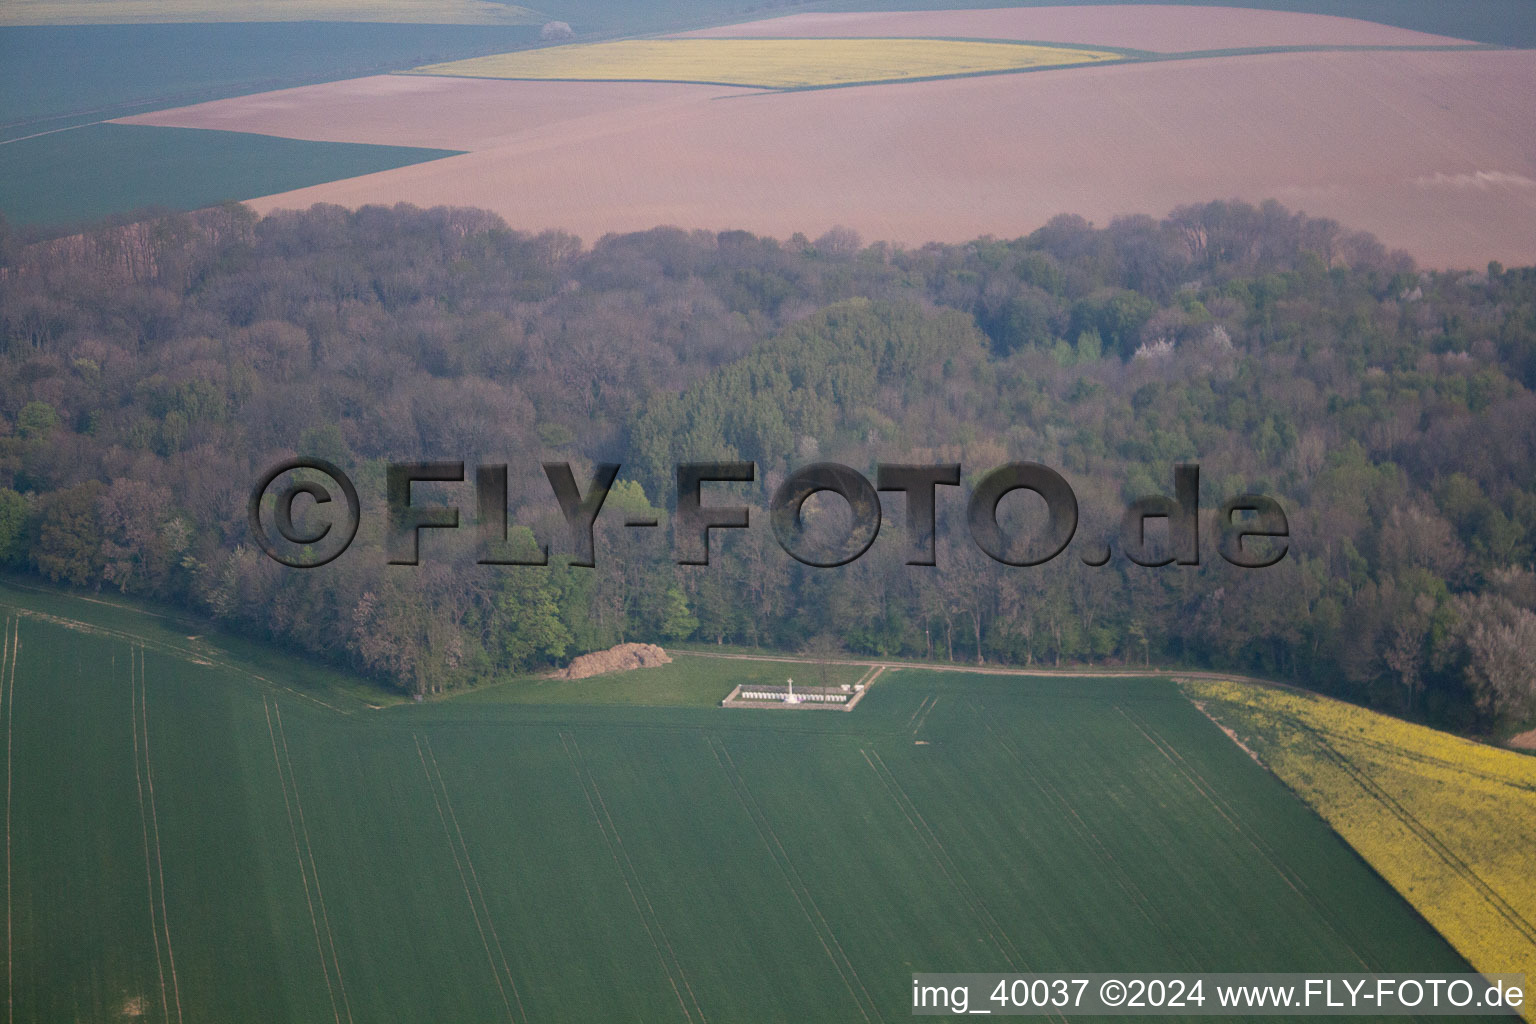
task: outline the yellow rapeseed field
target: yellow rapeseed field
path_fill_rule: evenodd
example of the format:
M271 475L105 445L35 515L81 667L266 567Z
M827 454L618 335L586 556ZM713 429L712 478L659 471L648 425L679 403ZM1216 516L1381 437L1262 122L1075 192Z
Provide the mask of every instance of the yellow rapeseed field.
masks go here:
M486 0L250 0L233 4L225 0L5 0L0 5L0 25L53 25L152 22L213 22L344 21L408 23L508 25L538 23L543 19L530 9Z
M415 74L517 79L696 82L777 88L812 87L1017 70L1117 60L1122 56L1112 52L1011 43L901 38L749 39L654 39L571 45L499 54L413 68Z
M1348 842L1479 970L1485 973L1522 972L1536 982L1536 758L1483 745L1323 697L1247 683L1186 680L1186 692L1321 815ZM1526 1020L1536 1020L1536 1012L1527 1004Z

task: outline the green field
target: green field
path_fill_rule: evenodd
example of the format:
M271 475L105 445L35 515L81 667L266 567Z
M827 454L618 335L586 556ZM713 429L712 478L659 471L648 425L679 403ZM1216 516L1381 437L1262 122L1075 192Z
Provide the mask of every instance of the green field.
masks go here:
M0 212L15 225L65 224L148 208L192 210L230 200L241 200L453 155L449 150L293 140L247 133L115 124L96 124L0 145Z
M233 96L380 73L426 63L500 52L534 43L537 27L306 22L265 24L248 22L220 24L0 25L0 142L133 114Z
M15 25L93 25L111 22L138 23L298 22L303 21L330 22L503 25L537 24L541 16L528 8L492 0L257 0L237 5L222 4L214 0L10 0L0 12L0 22Z
M976 970L1465 970L1465 962L1313 814L1162 680L1038 680L913 670L887 671L852 714L533 703L463 699L370 710L369 692L273 658L249 669L225 643L123 608L0 587L10 835L8 956L16 1021L107 1020L137 1010L150 1019L241 1021L872 1021L906 1019L911 972ZM688 658L672 676L697 680L706 659ZM617 691L627 680L585 680Z

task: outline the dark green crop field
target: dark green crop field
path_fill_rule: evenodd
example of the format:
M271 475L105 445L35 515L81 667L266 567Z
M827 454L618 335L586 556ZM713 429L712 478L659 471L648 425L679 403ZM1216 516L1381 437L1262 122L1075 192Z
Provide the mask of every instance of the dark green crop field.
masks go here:
M537 27L302 22L298 23L145 24L42 26L0 26L0 140L225 97L385 72L429 62L495 53L530 45L537 37Z
M1033 680L912 670L886 671L854 713L451 701L370 709L366 694L273 658L252 662L165 619L0 587L7 786L7 974L17 1022L118 1019L252 1021L893 1021L907 1018L911 972L1007 970L1466 970L1465 963L1328 829L1162 680Z
M0 145L0 212L15 225L61 225L150 208L193 210L228 200L240 200L455 155L447 150L294 140L246 133L131 125L97 124Z

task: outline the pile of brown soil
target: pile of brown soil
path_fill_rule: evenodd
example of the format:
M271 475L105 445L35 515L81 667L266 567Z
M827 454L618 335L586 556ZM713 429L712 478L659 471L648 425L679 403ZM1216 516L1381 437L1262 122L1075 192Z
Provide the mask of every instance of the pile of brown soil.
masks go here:
M635 643L623 643L605 651L594 652L577 657L567 668L556 673L556 678L569 679L582 679L602 674L658 666L670 663L672 660L661 647L653 644Z

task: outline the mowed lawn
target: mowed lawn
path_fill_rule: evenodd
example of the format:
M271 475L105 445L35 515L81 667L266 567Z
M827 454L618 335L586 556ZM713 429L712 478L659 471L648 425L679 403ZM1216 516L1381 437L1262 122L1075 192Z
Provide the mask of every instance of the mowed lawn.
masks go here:
M1466 970L1463 960L1307 808L1221 734L1170 684L1153 680L1038 680L888 670L852 714L454 700L374 710L344 691L326 690L317 704L272 663L250 673L213 642L78 600L38 602L5 590L0 655L11 791L10 958L16 1021L116 1019L127 1009L158 1021L873 1021L906 1019L912 971L1059 970Z
M1123 54L1100 50L1018 43L936 39L871 38L763 39L646 39L540 48L423 66L409 72L416 74L514 79L692 82L782 88L800 88L1004 72L1120 60Z

